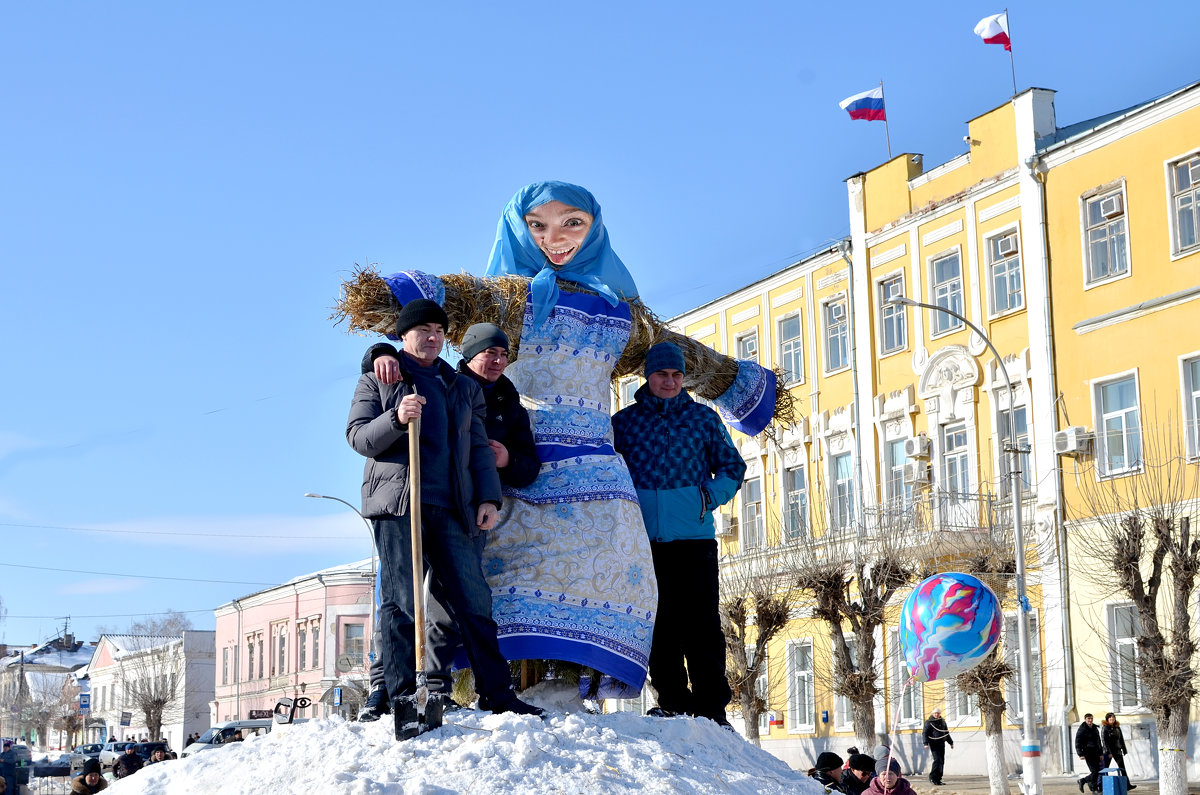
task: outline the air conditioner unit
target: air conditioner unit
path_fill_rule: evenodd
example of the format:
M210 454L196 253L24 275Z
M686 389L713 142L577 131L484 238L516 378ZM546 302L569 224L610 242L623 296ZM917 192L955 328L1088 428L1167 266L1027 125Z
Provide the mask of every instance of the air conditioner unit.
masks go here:
M1123 202L1121 194L1118 193L1107 197L1101 200L1100 207L1100 213L1105 218L1113 218L1123 214Z
M910 462L904 464L903 473L903 479L905 484L922 484L930 482L930 465L925 461L918 460Z
M724 537L733 535L736 527L729 513L718 512L714 513L715 535Z
M998 240L996 244L996 251L999 256L1006 257L1010 256L1016 253L1018 248L1017 241L1017 236L1013 233Z
M1087 455L1090 451L1094 437L1093 433L1080 426L1072 426L1054 433L1054 450L1057 455L1078 456Z
M905 441L905 454L907 458L922 459L928 459L930 456L931 444L928 436L923 434L910 438Z

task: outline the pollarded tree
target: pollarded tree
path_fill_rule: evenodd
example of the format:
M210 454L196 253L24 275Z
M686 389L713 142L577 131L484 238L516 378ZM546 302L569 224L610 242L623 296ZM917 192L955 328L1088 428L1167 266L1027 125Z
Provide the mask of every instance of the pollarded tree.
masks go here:
M141 714L151 740L159 740L164 721L173 721L183 709L184 695L182 689L184 656L182 637L125 636L126 646L117 660L117 676L125 703Z
M1194 520L1200 518L1200 464L1186 457L1177 425L1168 416L1165 424L1153 424L1141 440L1125 433L1117 442L1135 468L1123 476L1087 473L1081 477L1081 506L1072 512L1082 529L1098 525L1099 537L1088 552L1096 565L1088 570L1113 574L1093 579L1112 583L1112 593L1132 602L1137 615L1136 666L1142 685L1144 706L1154 713L1158 737L1159 785L1163 795L1182 795L1187 791L1186 754L1191 704L1198 692L1194 660L1197 649L1191 610L1200 569L1200 540L1191 535ZM1096 457L1101 467L1108 450Z

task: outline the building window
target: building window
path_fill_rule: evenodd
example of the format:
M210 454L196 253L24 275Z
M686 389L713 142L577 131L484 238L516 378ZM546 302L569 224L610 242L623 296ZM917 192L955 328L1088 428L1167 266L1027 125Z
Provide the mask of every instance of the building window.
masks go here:
M311 667L315 669L320 667L320 656L319 652L320 640L320 621L318 620L312 624L312 650Z
M794 383L803 379L803 353L801 319L798 312L784 318L779 322L778 333L780 344L779 365L785 374L786 383Z
M359 668L363 667L364 653L364 624L358 623L348 623L343 626L343 646L342 653L350 658L352 667Z
M1172 206L1175 237L1174 241L1175 247L1174 253L1183 253L1200 245L1200 167L1200 156L1192 156L1171 165L1172 183Z
M250 639L247 644L247 658L248 662L247 677L248 680L254 678L254 651L255 647L253 639Z
M1001 480L999 486L999 493L1007 498L1011 493L1011 481L1010 477L1011 455L1005 451L1010 439L1010 424L1015 416L1015 445L1023 450L1019 455L1020 478L1022 492L1027 493L1031 490L1033 473L1030 460L1028 418L1026 406L1017 406L1011 414L1006 408L998 412L997 427L999 435L998 444Z
M855 519L855 493L852 462L850 452L833 456L831 464L834 485L833 516L834 528L849 528Z
M890 299L904 296L903 278L900 274L880 281L878 286L880 322L880 352L886 354L904 349L907 345L906 328L906 310L904 306L889 303Z
M902 724L919 725L923 723L923 688L920 682L909 682L909 675L903 665L900 649L898 630L891 630L890 635L892 653L889 655L891 659L891 672L894 691L900 693L897 714L898 721Z
M906 462L905 445L907 440L901 439L885 441L884 452L886 459L883 466L886 474L885 489L885 498L895 507L905 507L911 503L913 486L904 482L904 467Z
M277 674L282 675L287 672L286 665L286 629L281 628L277 640Z
M264 678L264 663L265 659L264 646L264 639L260 636L257 640L258 662L258 678Z
M1141 632L1136 608L1133 604L1109 605L1110 636L1112 640L1111 652L1111 671L1113 698L1117 711L1124 712L1142 707L1145 702L1145 691L1137 669L1138 653L1136 641Z
M945 718L952 723L979 721L980 715L977 696L962 692L958 687L955 679L945 679L946 698L945 696L946 710Z
M764 710L759 716L758 721L759 733L769 733L769 715L770 709L769 686L769 657L764 656L760 669L754 683L755 693L762 701L764 705ZM753 667L756 661L754 646L746 646L745 649L748 667Z
M836 730L844 731L853 729L853 715L850 697L835 694L834 726ZM857 671L857 638L853 635L848 634L844 636L849 649L851 662Z
M789 692L788 693L788 729L793 730L815 727L815 686L813 647L811 640L789 642L787 647Z
M306 666L307 640L307 629L303 624L298 627L298 670L304 670Z
M945 426L943 432L943 456L944 490L952 495L970 494L970 481L968 435L966 425L961 423Z
M757 361L758 357L758 331L755 329L737 337L736 344L737 358L746 360Z
M846 315L846 302L843 298L823 304L825 332L825 368L828 373L848 366L849 362L848 355L848 321Z
M991 285L992 314L1000 314L1023 307L1023 290L1017 232L1013 232L987 239L988 263Z
M222 671L221 682L223 685L228 684L229 665L230 657L230 649L228 647L223 648L222 661Z
M784 469L785 517L784 527L786 540L791 541L802 537L806 532L806 526L808 506L807 501L806 474L804 465Z
M1005 615L1004 634L1004 659L1011 666L1013 673L1005 678L1006 698L1010 713L1010 719L1015 722L1024 717L1024 703L1022 691L1019 651L1019 638L1017 624L1017 614ZM1042 675L1038 623L1037 614L1031 612L1026 614L1028 618L1029 637L1033 678L1033 692L1036 711L1035 718L1041 721L1043 714Z
M620 402L622 407L633 405L636 401L635 397L636 393L640 386L639 380L635 378L630 378L621 382Z
M933 303L937 306L961 314L963 313L963 286L960 255L956 252L932 260L932 281ZM945 333L963 327L963 321L944 312L931 310L931 328L934 335Z
M1184 361L1183 367L1184 375L1183 391L1185 406L1185 433L1186 447L1189 457L1200 457L1200 357Z
M1140 466L1142 454L1136 376L1130 376L1096 385L1095 398L1099 409L1101 430L1100 437L1102 448L1101 454L1102 474L1109 475L1134 470Z
M1114 191L1085 199L1086 249L1086 284L1100 282L1127 273L1129 269L1129 258L1127 246L1126 217L1122 190Z
M743 549L760 548L763 544L763 527L761 479L757 478L746 479L741 488L741 515L740 520L742 544Z

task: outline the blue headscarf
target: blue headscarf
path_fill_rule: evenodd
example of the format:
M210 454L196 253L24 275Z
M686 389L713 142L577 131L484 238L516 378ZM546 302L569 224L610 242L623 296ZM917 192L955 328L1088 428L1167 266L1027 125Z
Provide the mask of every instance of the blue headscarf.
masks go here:
M531 291L534 313L533 324L535 328L543 323L557 302L559 292L557 278L569 280L595 291L614 307L620 299L630 299L638 295L632 276L612 249L602 219L600 205L589 191L579 186L559 181L544 181L529 184L516 193L506 206L497 228L497 234L485 275L532 275ZM583 210L593 216L593 222L583 243L572 259L558 271L550 264L531 236L523 216L532 209L553 200Z

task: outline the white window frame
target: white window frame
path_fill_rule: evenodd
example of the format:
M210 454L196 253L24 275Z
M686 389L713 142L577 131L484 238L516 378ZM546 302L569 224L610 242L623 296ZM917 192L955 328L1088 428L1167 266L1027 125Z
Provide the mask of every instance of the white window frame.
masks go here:
M1030 412L1027 404L1017 403L1013 408L1018 415L1023 415L1025 419L1025 433L1020 433L1019 420L1015 442L1018 447L1029 447L1029 451L1020 453L1021 481L1023 498L1027 498L1033 494L1033 467L1032 434L1030 426ZM1001 497L1008 498L1010 493L1009 458L1005 450L1008 440L1007 429L1010 418L1009 408L997 409L996 430L997 470L999 481L997 492Z
M904 482L904 468L908 458L903 451L908 438L903 437L894 439L885 439L882 443L885 500L892 507L906 507L912 503L913 495L913 485Z
M1016 622L1019 613L1012 611L1004 613L1002 642L1004 658L1013 669L1013 673L1004 679L1005 696L1009 721L1015 724L1023 720L1022 688L1020 676L1019 647L1019 636ZM1036 707L1035 720L1040 721L1044 720L1045 706L1043 689L1042 656L1040 642L1040 622L1037 610L1032 610L1027 614L1029 621L1029 634L1034 696Z
M781 468L783 502L784 514L783 528L784 542L787 543L802 538L808 534L808 508L807 465L805 461L793 466L788 466ZM801 488L797 490L791 489L790 475L798 471L800 475L799 481ZM799 510L793 514L792 505L793 501L792 494L799 494ZM799 527L793 527L793 516L797 517Z
M1145 710L1147 690L1138 670L1137 662L1139 655L1136 640L1140 632L1140 621L1136 607L1132 602L1117 602L1106 605L1106 619L1109 638L1110 695L1117 712L1121 714ZM1135 700L1132 704L1125 700L1123 683L1125 668L1125 649L1129 652L1131 657L1127 664L1131 670ZM1133 633L1127 636L1118 635L1117 611L1132 611Z
M788 639L785 645L787 666L787 712L786 727L789 734L811 733L815 731L817 718L815 692L815 655L812 637ZM795 655L803 646L808 648L809 662L806 685L803 681L805 672L798 670ZM805 697L809 720L805 722L801 713L801 699Z
M978 697L961 692L957 686L956 679L945 679L945 707L944 716L949 726L957 727L981 726L981 712L978 705ZM966 709L959 709L965 705Z
M1129 211L1126 188L1124 180L1100 186L1079 197L1082 274L1083 289L1087 290L1127 278L1132 275L1132 250L1130 234ZM1119 196L1122 203L1123 211L1119 221L1123 224L1123 247L1125 269L1094 278L1092 277L1091 230L1101 228L1101 223L1091 224L1089 214L1089 206L1114 196ZM1108 227L1115 223L1115 220L1106 220L1102 225ZM1106 241L1110 237L1106 233Z
M890 639L888 656L890 660L889 671L892 686L891 701L893 725L902 728L915 728L923 725L925 719L922 682L915 681L904 691L904 687L910 676L906 673L897 629L890 629L889 634Z
M853 713L849 697L833 693L834 699L834 731L853 731ZM847 632L844 636L850 651L852 662L857 670L858 642L856 634ZM832 648L831 651L830 672L833 673L835 665Z
M735 344L736 358L740 360L749 360L757 363L759 360L759 338L758 327L741 332L735 336ZM753 351L748 351L751 347Z
M1142 471L1144 444L1140 413L1140 380L1138 376L1138 369L1134 369L1109 375L1091 381L1089 387L1093 405L1093 413L1097 452L1097 473L1100 478L1119 477ZM1135 463L1118 469L1109 469L1109 447L1106 421L1117 414L1123 414L1128 416L1131 411L1135 415L1137 424L1138 448ZM1102 388L1133 378L1135 399L1133 408L1106 412L1102 399ZM1122 435L1123 445L1128 459L1128 425Z
M745 478L739 491L740 499L739 524L739 531L742 550L761 549L765 547L765 535L763 505L763 480L759 475ZM757 487L757 500L751 500L751 483Z
M906 296L903 270L886 274L875 281L879 317L877 331L880 358L902 353L908 349L907 306L887 303L891 298ZM894 347L887 348L887 329L890 323L896 328L900 343ZM898 282L897 290L888 289Z
M842 530L852 527L857 518L856 505L857 495L854 481L852 452L832 454L829 458L829 482L832 486L831 492L830 511L831 526L836 530ZM849 469L847 478L839 480L838 469L838 463L843 460L848 461Z
M929 303L939 307L943 307L943 302L939 300L939 291L943 285L953 285L953 280L939 284L936 278L937 263L950 257L957 257L959 268L957 294L958 307L954 306L954 293L952 289L946 293L945 307L966 316L966 293L964 261L960 247L955 247L927 258L927 268L929 279ZM929 321L930 338L934 339L952 334L965 328L965 324L957 318L938 310L927 310L930 316ZM943 327L939 324L944 323L949 324Z
M758 717L758 727L760 735L768 734L770 727L769 723L771 710L769 680L770 653L765 657L764 664L754 682L755 692L763 701L764 708ZM753 666L755 662L755 644L744 645L748 668Z
M970 495L973 491L973 470L971 458L971 427L966 421L957 421L941 426L941 470L942 490L948 494L963 494ZM961 448L950 449L950 438L961 434L963 443ZM954 469L959 481L952 483L951 461L959 465Z
M776 336L779 342L779 365L788 378L786 385L790 386L804 383L804 331L803 320L800 310L785 315L778 320L776 326ZM795 337L785 338L782 329L784 323L795 319L798 327L798 333ZM790 357L796 363L797 371L792 371L788 366ZM792 346L789 351L784 350L785 346Z
M1177 192L1175 188L1175 168L1182 163L1192 160L1200 156L1200 147L1164 161L1166 176L1165 184L1168 205L1169 249L1172 260L1192 255L1200 250L1200 181L1193 182L1186 192ZM1192 193L1193 212L1196 216L1196 243L1184 248L1179 245L1179 233L1176 209L1176 200L1183 193Z
M849 326L850 320L848 312L848 298L844 292L821 301L822 346L824 371L826 375L844 371L850 368ZM841 331L837 336L845 361L837 366L831 366L830 355L831 345L834 341L832 334L833 327L830 322L833 306L840 303L843 318L837 325L841 326Z
M302 671L306 669L306 663L308 631L308 624L300 623L297 627L297 670Z
M989 231L984 238L984 264L987 276L987 290L990 313L989 318L1002 317L1025 309L1026 303L1025 298L1026 294L1023 275L1023 245L1018 223ZM1014 262L1017 286L1016 293L1018 297L1017 303L1002 309L997 307L998 292L996 288L996 278L995 269L998 264ZM992 260L992 242L1011 236L1015 238L1017 248L1015 254L1002 260ZM1011 297L1014 292L1010 290L1007 294ZM1011 280L1011 264L1008 278Z
M1179 357L1181 374L1181 396L1183 407L1185 450L1188 459L1193 460L1200 458L1200 372L1192 373L1193 369L1200 371L1200 350Z
M641 384L640 379L634 377L621 380L620 383L618 399L620 409L637 403L634 396Z

